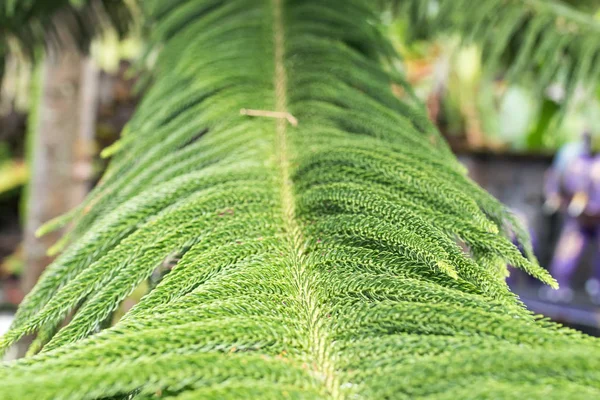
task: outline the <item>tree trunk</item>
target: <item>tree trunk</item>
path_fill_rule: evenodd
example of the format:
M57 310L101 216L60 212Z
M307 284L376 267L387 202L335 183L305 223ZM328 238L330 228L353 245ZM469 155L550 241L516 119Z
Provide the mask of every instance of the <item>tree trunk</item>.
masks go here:
M35 125L30 127L30 183L27 203L27 213L24 242L25 264L22 283L23 291L28 293L51 260L46 254L48 249L61 235L60 231L41 238L35 238L35 232L43 223L68 211L80 203L89 189L92 166L93 145L97 107L98 75L97 70L89 58L81 54L65 33L65 39L60 48L51 49L43 62L40 93L34 119Z

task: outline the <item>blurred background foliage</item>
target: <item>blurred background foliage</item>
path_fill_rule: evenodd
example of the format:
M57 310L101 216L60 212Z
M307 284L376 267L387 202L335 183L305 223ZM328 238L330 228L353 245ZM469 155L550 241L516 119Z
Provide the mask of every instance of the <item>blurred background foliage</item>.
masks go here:
M578 140L583 130L589 130L595 138L600 138L600 93L598 89L596 68L600 67L596 29L600 34L600 2L595 0L569 1L573 9L553 11L550 18L542 11L532 11L523 16L523 6L515 13L510 10L511 1L503 2L485 0L478 2L455 0L449 7L440 12L439 7L450 0L435 0L415 1L399 1L400 11L394 10L394 18L389 18L390 33L398 50L402 55L407 76L421 98L428 104L431 114L455 148L508 152L552 154L565 143ZM583 24L593 24L586 32L571 31L573 36L565 40L557 21L564 21L575 11L575 20L583 19ZM466 7L481 8L480 12L490 15L488 24L482 14L478 25L467 14ZM553 58L542 58L541 49L545 46L554 50ZM420 11L410 10L417 3L417 7L427 7L426 16L415 17ZM550 20L557 22L540 28L544 21ZM591 42L589 46L579 46L579 42ZM600 149L600 140L595 139L595 147ZM490 9L481 6L485 3L493 4Z
M140 94L134 90L141 68L133 68L134 61L140 59L144 43L141 39L142 19L135 0L73 0L11 1L0 4L0 310L14 309L28 289L23 283L28 266L27 247L28 194L31 190L29 176L36 173L31 159L33 154L32 143L39 133L36 120L40 107L48 107L41 103L43 89L40 70L45 62L46 51L60 52L65 46L65 34L76 39L75 47L83 54L88 54L96 68L95 79L98 83L92 113L95 117L91 155L88 165L72 165L76 169L82 169L90 183L90 189L97 181L109 162L100 156L100 151L118 140L121 131L133 113ZM71 117L76 119L78 110L71 110ZM38 199L42 203L50 199Z
M141 36L142 22L136 0L117 1L113 0L79 0L19 1L7 0L6 4L0 6L0 91L0 197L27 183L27 166L25 160L26 135L28 128L28 116L36 104L34 68L41 60L44 46L61 47L60 39L53 34L56 30L55 24L64 23L77 41L81 51L89 54L104 76L105 87L101 88L98 114L96 153L115 141L131 113L129 108L117 123L110 118L120 113L119 104L129 101L135 94L131 83L140 70L131 68L133 61L139 59L143 48ZM98 158L95 167L95 176L99 175L106 163ZM57 19L55 13L61 14Z

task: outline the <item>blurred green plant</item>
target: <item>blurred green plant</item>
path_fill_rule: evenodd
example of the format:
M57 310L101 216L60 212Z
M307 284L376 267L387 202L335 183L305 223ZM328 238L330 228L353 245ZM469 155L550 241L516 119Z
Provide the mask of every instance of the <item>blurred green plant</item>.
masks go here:
M442 64L441 75L418 82L416 92L426 97L439 92L442 128L448 135L464 135L470 147L540 152L553 151L565 143L579 138L581 131L600 125L599 112L600 108L596 89L600 64L599 43L596 38L600 25L592 13L600 7L597 1L573 2L573 6L559 2L485 0L480 2L436 0L416 1L409 0L396 4L401 6L398 20L393 24L393 33L399 38L395 42L409 64L414 60L429 58L434 67L429 69L438 73Z

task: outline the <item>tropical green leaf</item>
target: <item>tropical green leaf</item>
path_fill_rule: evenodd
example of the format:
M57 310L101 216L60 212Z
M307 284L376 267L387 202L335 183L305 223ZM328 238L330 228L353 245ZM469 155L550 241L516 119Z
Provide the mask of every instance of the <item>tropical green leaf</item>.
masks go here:
M532 257L524 258L508 238L515 232L523 241L527 237L504 207L470 181L420 106L405 102L392 93L405 83L390 70L395 55L381 34L377 15L364 0L154 0L143 3L155 22L154 41L163 45L154 73L154 83L130 123L106 175L84 204L52 227L70 220L76 225L65 241L70 243L22 303L11 331L0 340L0 348L6 348L25 335L38 332L39 354L0 366L0 399L301 398L470 398L599 396L600 390L600 342L539 318L526 311L504 282L507 261L554 286L554 281ZM123 300L148 278L162 277L142 300L112 327L102 329Z

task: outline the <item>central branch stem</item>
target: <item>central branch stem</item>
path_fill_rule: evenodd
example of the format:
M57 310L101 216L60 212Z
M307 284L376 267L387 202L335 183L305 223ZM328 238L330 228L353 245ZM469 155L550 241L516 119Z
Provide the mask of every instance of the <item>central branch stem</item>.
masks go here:
M306 257L303 250L304 239L295 217L295 205L290 170L290 162L287 133L288 123L286 119L281 118L276 121L276 133L277 158L281 174L282 185L281 194L282 209L286 231L290 238L290 248L292 256L291 264L294 281L297 288L299 305L305 310L306 323L309 340L308 344L312 366L315 374L325 382L326 388L333 398L341 398L338 379L334 376L334 368L329 356L328 345L329 341L325 332L322 328L322 312L319 307L306 266ZM285 64L285 35L283 21L283 11L282 0L272 0L274 21L275 95L275 103L276 112L289 115L287 107L287 78Z

